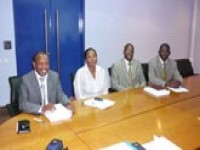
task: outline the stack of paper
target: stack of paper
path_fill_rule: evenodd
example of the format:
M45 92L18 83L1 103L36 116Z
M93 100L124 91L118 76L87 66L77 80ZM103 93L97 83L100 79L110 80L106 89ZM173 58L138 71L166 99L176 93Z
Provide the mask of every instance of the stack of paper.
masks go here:
M160 137L154 136L154 140L148 143L141 145L147 150L182 150L182 149L173 143L169 140L164 137Z
M183 87L178 87L180 88L168 88L172 91L178 93L182 93L189 92L189 90Z
M145 86L144 91L150 94L158 97L162 96L166 96L170 94L170 91L165 89L160 89L158 90L150 87L146 87Z
M118 143L104 148L99 149L101 150L138 150L132 146L131 143L127 142L120 142L122 143Z
M105 109L109 107L110 107L115 104L115 102L107 99L103 99L102 97L102 100L96 100L94 98L84 101L84 104L89 106L94 107L101 109Z
M71 118L72 114L72 111L68 109L61 104L55 104L55 106L56 110L52 111L46 111L44 114L48 119L50 122L56 122L60 121L67 120L70 118Z

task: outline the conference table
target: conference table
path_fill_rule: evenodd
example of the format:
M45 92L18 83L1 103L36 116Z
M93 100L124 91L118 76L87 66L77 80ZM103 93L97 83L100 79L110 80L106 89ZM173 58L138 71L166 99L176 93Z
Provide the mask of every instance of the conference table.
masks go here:
M142 144L152 141L154 135L166 137L168 139L184 150L192 150L200 148L200 75L194 75L196 76L191 76L184 79L184 86L190 91L185 93L180 93L170 92L170 95L161 97L156 97L149 94L144 91L143 88L133 89L127 89L123 91L108 94L100 97L115 101L115 105L109 108L102 110L84 105L84 101L73 101L74 109L74 115L69 120L56 123L50 123L43 115L21 114L10 119L0 126L0 144L2 149L44 149L53 138L57 138L63 140L64 147L68 147L71 150L95 150L117 143L124 141L128 141L133 142L137 141ZM31 123L31 132L28 134L16 134L16 126L17 120L28 119ZM43 122L34 121L34 118L39 118L43 120Z

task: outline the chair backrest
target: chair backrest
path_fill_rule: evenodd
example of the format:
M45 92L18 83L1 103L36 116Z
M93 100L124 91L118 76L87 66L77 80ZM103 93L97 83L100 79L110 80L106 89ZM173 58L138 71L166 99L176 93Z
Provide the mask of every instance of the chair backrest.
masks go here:
M177 67L179 71L183 78L186 77L193 75L194 75L194 71L191 63L189 60L190 59L176 59L177 65Z
M108 68L108 71L110 79L111 81L112 76L112 67L114 66L112 66ZM117 90L115 88L111 87L108 89L109 93L117 92ZM113 84L111 82L109 83ZM111 86L112 86L112 85L111 84Z
M112 66L108 68L108 72L110 77L112 76Z
M142 64L143 73L147 83L148 83L149 80L148 75L148 63L142 63L141 66Z
M73 81L74 83L75 73L77 72L71 72L70 75L71 84L72 90L72 96L75 96L74 91L74 86Z
M13 77L9 77L9 81L11 92L10 98L11 97L10 105L7 107L9 107L8 109L10 110L8 110L11 115L12 116L16 115L20 113L18 106L18 91L19 85L21 81L21 77L17 76L11 76Z

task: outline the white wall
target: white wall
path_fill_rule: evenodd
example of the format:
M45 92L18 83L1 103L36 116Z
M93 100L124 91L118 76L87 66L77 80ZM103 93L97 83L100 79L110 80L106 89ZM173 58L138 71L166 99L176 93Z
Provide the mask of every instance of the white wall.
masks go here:
M10 89L8 81L8 77L11 76L16 75L16 66L15 47L14 34L13 15L12 0L0 0L0 106L3 106L10 102ZM3 46L3 42L6 40L8 40L12 41L12 49L10 50L5 50Z
M195 31L194 46L194 63L195 73L199 73L200 75L200 0L195 0L196 2L197 8L195 24Z
M193 0L94 0L86 0L85 9L85 47L94 47L98 52L99 63L104 67L108 67L123 56L122 53L124 45L128 42L132 42L135 46L136 53L134 57L142 62L147 62L153 57L157 54L158 49L161 43L166 42L171 45L172 53L171 58L180 58L189 57L190 36L191 28L191 22L193 6Z
M163 42L168 42L172 48L172 58L194 57L194 67L196 73L200 73L200 43L199 45L200 37L200 0L131 0L85 0L86 4L85 5L85 47L94 47L98 52L99 58L99 62L102 66L107 67L122 57L122 52L125 42L131 42L135 45L136 51L135 58L143 62L147 62L156 55L160 44ZM0 106L7 104L10 100L10 88L8 82L8 77L17 74L16 68L15 45L14 34L13 15L12 0L0 0L0 82L1 80L0 89ZM191 35L192 27L193 9L194 1L197 3L197 14L194 19L195 26L194 43L194 53L190 57ZM4 50L3 45L4 40L12 40L12 49L8 51Z

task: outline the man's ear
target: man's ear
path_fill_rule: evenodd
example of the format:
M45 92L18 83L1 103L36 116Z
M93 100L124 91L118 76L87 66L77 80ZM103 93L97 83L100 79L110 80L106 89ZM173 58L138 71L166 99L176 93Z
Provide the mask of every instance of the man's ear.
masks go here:
M32 64L35 70L35 62L32 62Z

